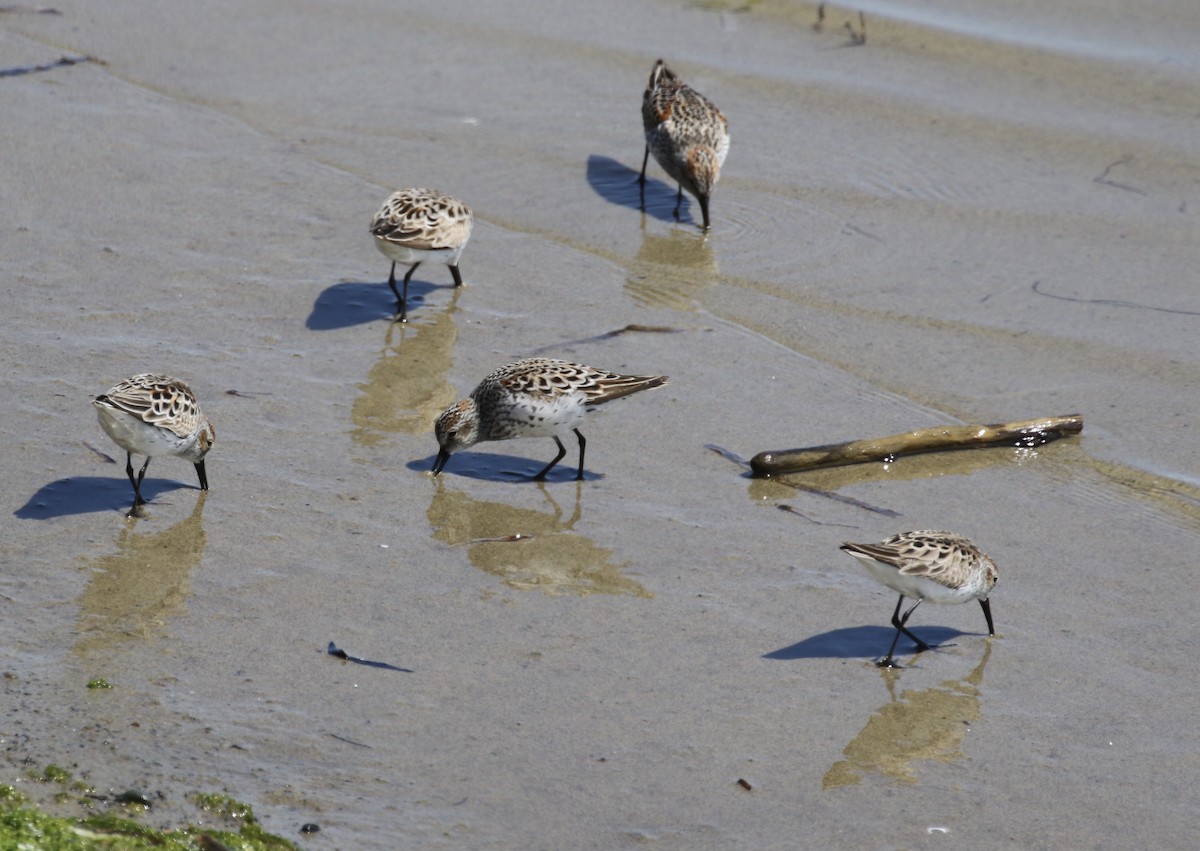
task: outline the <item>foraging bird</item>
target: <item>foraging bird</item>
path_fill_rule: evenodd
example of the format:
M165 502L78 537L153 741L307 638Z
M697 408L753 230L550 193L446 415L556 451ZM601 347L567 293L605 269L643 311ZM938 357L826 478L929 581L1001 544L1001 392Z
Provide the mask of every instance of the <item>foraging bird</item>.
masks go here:
M533 358L517 362L493 371L464 399L447 409L436 421L435 430L440 449L432 470L434 477L440 473L452 453L480 442L521 437L549 436L555 440L559 454L533 478L542 481L567 452L559 437L572 430L577 437L580 451L576 480L583 480L585 439L578 427L586 416L604 404L639 391L667 384L667 376L629 376L559 360Z
M678 191L674 215L678 221L683 189L696 196L701 208L704 231L710 228L709 201L729 149L729 135L727 120L712 102L686 84L659 59L653 69L643 96L642 113L646 145L639 183L642 188L642 204L643 210L646 165L651 152L668 175L677 181Z
M398 301L398 311L394 321L407 322L406 302L409 281L420 263L428 260L442 262L449 266L456 288L464 285L458 267L459 259L470 237L473 224L473 214L465 204L451 196L429 189L413 188L394 192L384 203L373 219L370 229L377 247L392 263L388 282ZM396 287L396 263L408 264L409 268L403 279L403 294Z
M152 456L171 455L181 457L193 463L198 475L201 490L209 490L204 460L215 440L215 430L212 423L201 411L192 390L182 381L160 374L140 374L120 382L93 400L101 426L111 439L127 452L126 471L134 490L135 500L127 516L134 516L139 506L146 504L139 491ZM132 457L135 453L147 456L136 479L132 468Z
M950 532L914 531L895 535L878 544L843 543L840 548L862 563L873 578L901 594L891 620L897 631L886 657L877 663L881 667L894 667L893 654L901 632L917 644L917 653L931 648L906 628L907 620L924 599L936 603L960 603L978 599L986 617L989 635L995 635L988 597L998 581L997 565L965 537ZM900 610L905 597L916 599L915 603L900 617Z

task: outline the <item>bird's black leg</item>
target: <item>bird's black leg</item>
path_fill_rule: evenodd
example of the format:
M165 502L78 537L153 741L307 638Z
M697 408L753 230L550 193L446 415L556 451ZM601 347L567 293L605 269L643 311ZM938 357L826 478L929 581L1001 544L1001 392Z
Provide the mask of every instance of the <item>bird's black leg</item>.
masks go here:
M675 210L673 212L675 220L679 222L680 216L680 211L682 200L682 185L680 184L678 188Z
M395 295L399 306L403 304L400 293L396 286L396 279L395 274L396 262L393 260L389 277L388 284Z
M892 622L897 628L893 641L886 656L875 664L880 667L895 667L893 654L903 627L898 618L899 612L904 599L904 595L900 595L897 605L892 618Z
M403 294L397 293L399 304L399 310L394 322L406 323L407 319L407 293L409 282L419 263L414 263L408 270L403 279ZM396 289L393 279L392 286L394 293Z
M127 462L126 471L130 482L135 492L135 497L137 496L138 490L138 484L135 478L132 465L132 453L127 452Z
M897 626L898 630L902 632L916 644L916 648L918 652L928 651L932 647L920 639L908 630L905 626L910 616L921 603L923 598L916 601L904 614L897 623L896 614L899 612L900 604L899 600L896 612L893 616L893 625Z
M649 155L649 148L647 143L645 150L642 169L639 179L640 207L641 211L645 213L645 173Z
M457 265L450 265L449 268L455 283L455 287L458 288L463 286L463 281L459 269Z
M540 481L544 480L549 471L554 468L559 461L565 456L566 450L558 436L553 436L558 448L558 453L554 459L543 469L532 478L536 481Z
M151 459L148 455L145 461L139 472L135 489L137 493L138 504L145 504L145 500L140 496L140 488Z
M891 621L897 630L892 643L886 656L876 664L880 667L896 667L893 655L901 633L909 637L917 646L917 652L931 649L928 645L906 629L905 625L909 617L920 603L920 599L900 617L900 610L904 600L904 595L900 595Z
M576 480L579 481L583 480L584 474L584 459L586 443L586 439L578 429L572 429L578 438L579 448L579 462Z
M144 505L145 501L140 494L140 488L142 483L151 458L147 455L145 462L141 468L138 475L135 480L132 472L131 453L127 453L127 472L134 487L135 495L135 502L126 516L131 517L135 516L139 506Z

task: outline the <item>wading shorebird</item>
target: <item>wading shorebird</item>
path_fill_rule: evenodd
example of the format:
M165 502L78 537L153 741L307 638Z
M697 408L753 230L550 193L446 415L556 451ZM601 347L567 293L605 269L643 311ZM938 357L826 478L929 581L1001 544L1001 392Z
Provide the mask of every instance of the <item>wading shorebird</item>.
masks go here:
M579 445L579 462L576 480L583 480L585 439L578 427L588 415L602 405L637 392L667 383L667 376L630 376L559 360L534 358L519 361L492 372L464 399L447 409L436 421L435 430L440 449L432 470L434 477L441 472L451 454L480 442L521 437L553 437L559 454L533 478L542 481L567 452L560 437L573 430Z
M163 374L140 374L120 382L93 400L101 426L111 439L127 452L126 471L134 491L134 503L126 516L134 516L141 505L146 504L139 490L152 457L165 455L178 456L193 463L198 475L201 490L209 490L204 460L215 440L215 430L211 422L201 411L192 390L183 382ZM146 459L135 479L132 463L132 454L146 455Z
M395 322L407 322L407 292L409 281L419 264L426 261L443 262L449 267L456 287L464 285L458 267L459 259L470 237L473 223L473 213L463 202L434 190L414 188L396 191L384 203L373 219L370 229L377 247L392 263L388 284L399 302ZM396 284L396 263L410 265L403 279L403 292L398 290Z
M676 180L678 189L674 215L678 221L684 188L696 197L701 207L704 231L710 228L709 201L729 149L729 133L726 119L712 102L686 84L659 59L653 69L643 96L642 113L646 145L639 183L641 187L643 211L645 206L644 191L646 166L651 153L670 177Z
M861 562L874 579L900 594L891 622L897 631L886 657L877 663L881 667L895 667L893 654L901 632L913 641L919 653L932 648L906 628L907 620L924 599L934 603L961 603L978 599L986 618L989 635L995 635L988 597L998 581L997 565L965 537L950 532L930 531L913 531L895 535L878 544L843 543L840 548ZM906 596L915 602L901 617L900 610Z

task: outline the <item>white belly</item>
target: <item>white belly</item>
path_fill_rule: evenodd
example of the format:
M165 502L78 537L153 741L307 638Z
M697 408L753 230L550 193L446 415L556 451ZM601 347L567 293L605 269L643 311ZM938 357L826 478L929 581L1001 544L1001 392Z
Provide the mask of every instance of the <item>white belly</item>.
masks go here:
M453 249L417 249L406 246L377 237L375 243L380 252L396 263L410 266L417 263L428 262L439 262L448 265L457 265L463 246Z

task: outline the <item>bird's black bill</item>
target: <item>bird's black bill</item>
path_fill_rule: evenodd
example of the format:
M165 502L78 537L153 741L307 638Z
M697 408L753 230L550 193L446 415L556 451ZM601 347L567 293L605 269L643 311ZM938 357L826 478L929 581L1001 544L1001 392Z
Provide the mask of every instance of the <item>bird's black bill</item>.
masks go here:
M439 452L432 469L432 475L436 477L442 471L450 456L450 452L443 448Z
M198 475L201 490L209 490L204 460L195 463L195 468Z
M992 616L990 609L990 603L988 599L981 599L980 603L986 618L989 635L995 635Z

